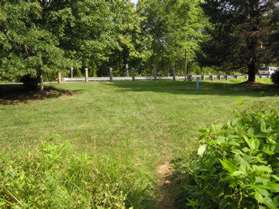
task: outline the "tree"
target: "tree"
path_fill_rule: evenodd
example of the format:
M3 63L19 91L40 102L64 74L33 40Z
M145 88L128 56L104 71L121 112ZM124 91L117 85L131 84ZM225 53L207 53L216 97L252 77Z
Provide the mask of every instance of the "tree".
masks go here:
M89 68L92 74L103 75L107 74L107 68L112 67L116 70L115 73L122 74L125 64L134 64L143 61L145 51L143 50L144 36L140 36L141 32L140 24L141 20L133 4L128 0L118 0L114 1L98 0L94 1L86 0L73 0L61 2L55 1L50 2L53 9L58 10L49 17L49 25L56 26L49 29L59 38L60 46L65 52L67 56L77 61L80 66Z
M264 52L268 50L269 45L267 41L272 32L272 17L276 8L277 0L208 0L204 2L203 7L207 15L209 16L211 21L214 25L214 30L211 31L212 37L211 42L209 42L206 48L207 54L219 55L223 54L225 56L214 56L219 57L220 63L225 64L230 67L239 69L245 66L248 70L248 82L255 82L255 79L258 65L266 62L265 56L261 56ZM221 57L224 60L220 60Z
M174 69L176 65L183 63L184 59L192 60L196 59L197 52L200 50L200 43L204 40L205 36L204 29L207 25L207 21L200 6L201 2L200 0L187 1L181 0L174 1L170 0L161 1L157 0L151 0L147 1L139 1L143 8L143 14L146 18L144 30L152 36L153 43L152 44L152 60L153 64L158 66L161 63L167 63L168 68Z
M69 65L70 61L64 57L64 53L63 50L59 48L59 43L57 37L49 31L46 24L48 20L46 18L49 12L49 1L32 1L24 1L20 2L14 1L2 1L0 4L0 44L1 48L0 55L0 77L11 80L17 80L24 76L27 84L31 81L36 84L41 83L41 89L43 89L43 76L57 72L59 70L64 69Z
M79 61L83 67L87 67L96 72L98 68L102 67L103 63L108 61L110 56L111 50L115 48L114 35L114 28L113 17L111 11L111 1L99 0L94 1L88 0L80 0L82 1L77 1L76 8L72 8L74 13L74 9L76 9L75 13L75 17L74 26L71 31L67 34L67 45L72 47L70 49L74 54L75 59Z
M141 68L150 56L150 47L149 49L150 42L150 38L148 34L144 34L141 26L144 18L140 13L138 9L132 4L130 0L116 0L111 3L111 10L113 21L114 27L114 40L115 46L112 50L109 62L108 64L118 70L117 74L121 74L123 75L125 71L125 67L127 64L134 67Z
M273 63L279 65L279 4L277 4L277 8L275 8L272 17L271 26L270 26L272 29L270 36L267 37L266 44L267 45L266 49L268 49L264 55L268 63Z

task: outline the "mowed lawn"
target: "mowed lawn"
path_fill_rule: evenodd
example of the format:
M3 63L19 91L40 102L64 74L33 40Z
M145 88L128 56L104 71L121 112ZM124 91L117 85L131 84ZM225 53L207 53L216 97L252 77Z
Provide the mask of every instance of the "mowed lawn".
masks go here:
M22 149L31 151L35 146L44 141L69 141L79 151L88 153L93 156L110 156L122 163L129 162L140 171L152 174L160 164L173 158L181 149L189 151L196 147L199 130L212 124L223 122L233 117L233 111L244 109L255 102L279 100L278 89L273 90L268 87L248 90L236 84L236 81L220 82L202 82L200 91L195 90L195 82L151 81L123 81L110 83L78 83L55 85L55 87L70 90L74 92L72 96L63 96L56 98L13 104L0 104L0 151L15 153Z

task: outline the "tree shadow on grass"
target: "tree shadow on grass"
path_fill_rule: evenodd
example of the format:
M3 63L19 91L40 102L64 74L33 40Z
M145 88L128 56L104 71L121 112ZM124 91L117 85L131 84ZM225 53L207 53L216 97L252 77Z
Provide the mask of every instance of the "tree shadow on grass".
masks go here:
M20 84L1 84L0 87L0 105L8 105L21 103L25 103L29 101L37 100L41 100L51 98L56 98L62 96L72 96L77 91L72 91L61 89L56 88L51 86L47 86L44 91L34 90L27 90Z
M119 91L150 92L167 93L171 94L192 95L210 95L233 96L245 96L258 97L275 96L279 95L279 88L273 85L269 84L265 84L257 83L256 85L248 86L244 84L239 83L227 82L222 82L218 81L214 82L210 82L204 81L200 83L200 88L198 91L196 88L196 82L192 82L186 81L185 82L179 81L133 81L135 82L127 81L122 81L118 82L113 82L113 85L119 87Z

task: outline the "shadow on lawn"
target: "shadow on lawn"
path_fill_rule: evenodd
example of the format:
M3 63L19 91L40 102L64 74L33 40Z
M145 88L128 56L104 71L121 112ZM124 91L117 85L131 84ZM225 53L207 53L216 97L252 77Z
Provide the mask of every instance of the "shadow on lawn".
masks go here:
M275 96L279 95L279 88L275 86L268 84L264 84L258 83L252 86L248 86L243 84L237 83L213 82L207 82L205 81L200 83L200 90L196 90L196 82L192 82L186 81L187 82L176 81L178 82L170 81L152 81L154 82L146 81L136 81L132 82L122 81L120 82L114 82L113 85L119 87L119 91L124 91L147 92L157 92L178 94L189 95L212 95L235 96L249 96L256 97Z
M15 104L20 103L25 103L32 100L41 100L51 98L55 98L66 95L66 96L70 96L74 94L76 92L62 89L54 88L56 87L47 86L44 91L34 90L28 90L24 89L22 85L18 84L0 84L0 104L5 105Z

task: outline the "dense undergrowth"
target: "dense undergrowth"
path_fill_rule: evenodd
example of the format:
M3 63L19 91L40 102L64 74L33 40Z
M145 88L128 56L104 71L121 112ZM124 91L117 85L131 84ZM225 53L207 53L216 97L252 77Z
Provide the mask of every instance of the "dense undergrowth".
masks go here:
M254 209L258 208L262 209L266 208L275 209L279 208L279 111L278 104L274 103L269 104L265 103L261 104L237 115L236 119L229 122L222 126L213 126L210 128L202 131L200 138L201 145L198 150L198 154L194 154L195 157L190 160L186 157L174 161L176 182L178 186L178 191L177 208L181 208L210 209L214 208L239 209L245 208Z
M7 209L43 208L56 209L114 209L137 208L147 207L146 204L147 197L151 191L149 183L145 177L141 176L128 165L119 165L116 160L111 158L93 159L87 155L74 152L70 145L64 144L47 143L42 145L36 150L32 150L32 152L18 155L16 157L6 156L1 156L0 163L0 208Z

